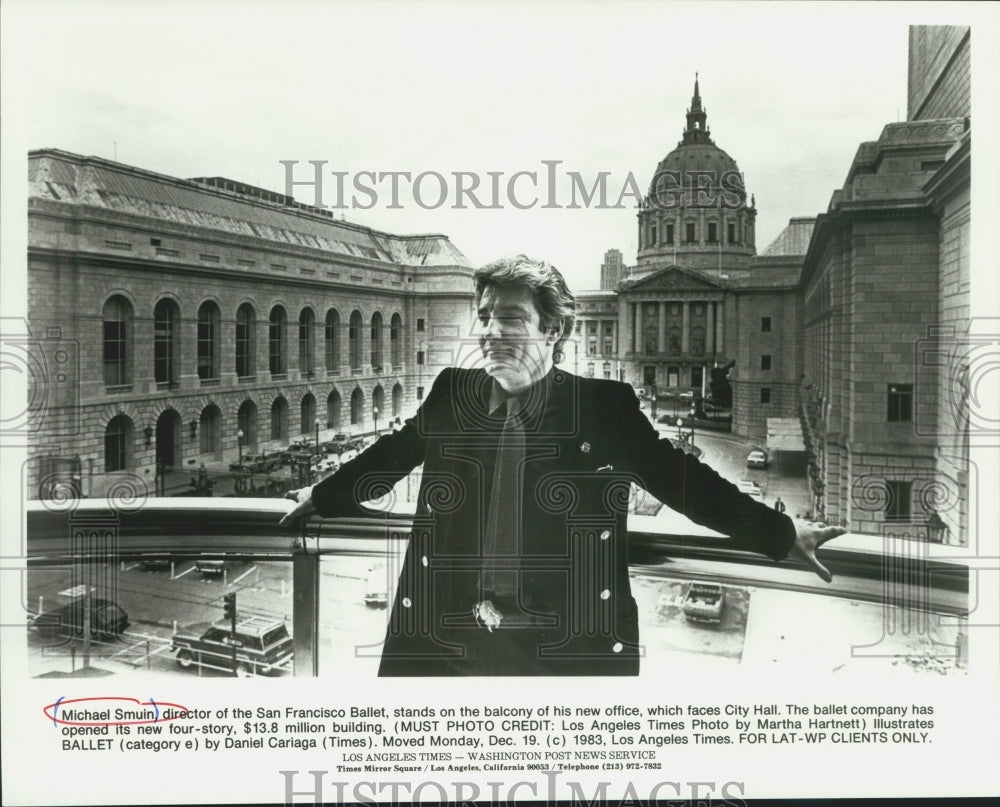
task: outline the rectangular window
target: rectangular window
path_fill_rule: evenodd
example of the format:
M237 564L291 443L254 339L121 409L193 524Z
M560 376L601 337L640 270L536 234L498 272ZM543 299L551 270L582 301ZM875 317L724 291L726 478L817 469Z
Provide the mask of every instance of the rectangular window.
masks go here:
M735 223L727 223L727 238L729 244L735 243Z
M674 244L674 224L666 224L666 243L670 245Z
M238 318L236 325L236 372L238 377L246 377L251 374L249 357L250 357L250 339L249 328L247 322Z
M695 225L692 221L685 224L685 238L686 242L690 243L695 241Z
M716 243L718 239L717 238L717 224L713 222L708 222L708 237L707 239L709 243Z
M771 317L761 317L761 332L771 332Z
M760 404L770 404L771 400L771 389L767 387L762 387L760 390Z
M423 400L424 394L424 387L419 385L416 389L416 396L418 401Z
M105 472L111 472L125 470L127 466L127 448L125 431L120 425L109 429L105 434Z
M912 482L900 481L887 481L886 485L888 493L885 512L885 521L908 521L911 516L911 492Z
M771 368L771 354L763 354L760 361L762 371L769 371Z
M106 386L115 386L127 384L126 369L126 321L103 321L103 345L104 381Z
M650 228L650 244L654 246L657 244L657 227L654 223Z
M425 365L425 351L417 351L417 357L416 361L417 365Z
M417 318L416 331L419 332L425 332L425 318Z
M199 379L210 379L215 378L214 359L214 331L212 322L200 321L197 326L197 367Z
M887 422L912 422L912 414L913 384L890 384L887 388Z

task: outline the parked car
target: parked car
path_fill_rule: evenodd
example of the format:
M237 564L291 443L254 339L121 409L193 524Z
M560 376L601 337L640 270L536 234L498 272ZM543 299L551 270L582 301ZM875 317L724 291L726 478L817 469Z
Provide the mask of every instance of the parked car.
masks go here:
M237 622L235 635L236 653L236 673L245 676L268 674L277 672L293 658L293 641L284 622L257 616L242 619ZM232 643L233 639L229 622L224 619L213 623L197 623L181 629L172 636L171 651L176 654L176 662L184 670L196 665L233 672Z
M291 464L297 459L324 450L322 446L318 447L314 442L306 439L298 439L292 441L287 448L279 452L278 456L283 464Z
M764 501L763 493L760 487L756 482L749 480L741 480L736 483L737 488L742 492L750 496L760 502Z
M328 457L320 460L313 470L320 474L326 474L338 470L340 466L340 461L336 458L332 458Z
M85 617L87 595L85 586L82 584L61 592L53 597L46 610L29 620L28 627L60 635L75 635L82 636ZM127 613L115 602L105 598L94 596L95 588L89 590L90 602L90 626L91 634L103 638L117 638L129 627L130 623Z
M261 455L253 455L244 458L244 468L255 474L263 474L270 473L279 469L282 465L282 461L279 454Z
M198 558L195 563L196 569L204 576L215 576L223 574L226 561L217 559L206 559Z
M725 589L721 584L692 582L683 601L682 608L686 618L690 621L713 623L721 622L725 605Z
M758 449L754 449L747 454L746 461L747 468L760 469L767 469L769 462L768 456L765 451Z
M332 439L323 444L323 448L329 453L341 454L349 450L358 450L363 444L363 438L355 437L347 433L336 433Z

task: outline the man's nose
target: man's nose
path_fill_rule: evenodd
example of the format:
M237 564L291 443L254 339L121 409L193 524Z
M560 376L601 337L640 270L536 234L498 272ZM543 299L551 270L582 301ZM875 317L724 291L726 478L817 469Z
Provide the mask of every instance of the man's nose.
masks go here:
M490 317L482 323L481 330L481 338L497 338L501 335L503 330L501 321L495 317Z

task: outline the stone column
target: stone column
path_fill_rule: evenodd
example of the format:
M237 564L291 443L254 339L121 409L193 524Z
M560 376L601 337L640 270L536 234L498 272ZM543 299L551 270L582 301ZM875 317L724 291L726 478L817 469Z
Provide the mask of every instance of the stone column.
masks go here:
M721 354L723 351L724 316L724 309L725 303L723 301L718 304L718 308L716 320L715 341L715 352Z
M658 308L658 332L657 347L658 353L663 354L666 352L666 301L660 300Z
M709 301L706 305L706 353L710 360L713 357L715 352L714 347L715 337L714 330L715 326L714 317L714 312L715 302Z
M635 302L635 317L634 332L635 350L637 354L643 355L644 351L643 326L643 318L642 301Z
M689 354L690 344L689 336L690 318L690 301L686 300L682 304L682 339L681 352L685 355Z

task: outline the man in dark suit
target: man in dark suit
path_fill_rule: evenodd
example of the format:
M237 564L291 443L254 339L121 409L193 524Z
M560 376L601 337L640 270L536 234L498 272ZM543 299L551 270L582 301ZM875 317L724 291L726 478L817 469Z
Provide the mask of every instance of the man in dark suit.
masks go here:
M384 493L417 466L424 466L411 535L383 647L380 675L636 675L641 654L636 605L630 593L626 519L629 493L640 487L693 520L732 537L736 545L779 559L792 555L829 581L830 574L816 559L815 548L844 530L797 522L748 497L706 465L660 438L640 410L632 387L615 381L581 378L555 368L574 323L575 302L560 273L546 263L520 256L491 263L475 273L481 367L443 370L416 415L315 487L295 493L299 504L283 518L283 524L315 512L327 518L365 514L361 503Z

